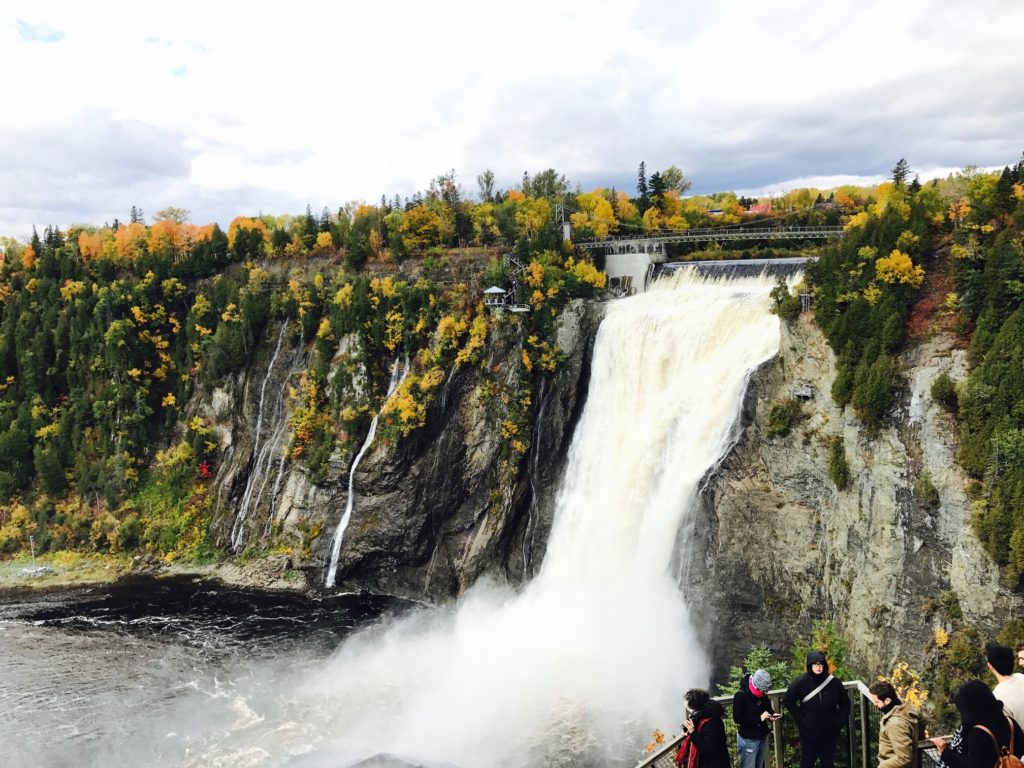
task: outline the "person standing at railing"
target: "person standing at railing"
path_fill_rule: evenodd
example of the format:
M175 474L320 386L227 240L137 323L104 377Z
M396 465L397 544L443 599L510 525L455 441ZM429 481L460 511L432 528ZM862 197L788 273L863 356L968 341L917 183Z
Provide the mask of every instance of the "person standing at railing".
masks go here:
M733 700L733 719L737 725L737 744L739 759L739 768L764 768L770 723L782 715L775 715L771 701L767 694L770 689L772 681L771 675L765 669L758 669L752 674L743 677Z
M707 690L700 689L690 689L685 693L686 707L686 718L683 724L683 740L675 758L675 765L681 768L729 768L729 757L723 720L724 710L721 704L711 698Z
M964 684L954 696L954 702L960 713L962 722L960 728L962 750L958 752L941 738L931 739L940 752L942 765L952 768L995 768L1001 751L1005 746L1010 754L1020 757L1024 754L1024 734L1017 722L1004 714L1002 704L981 680L971 680Z
M882 713L879 732L878 755L879 760L878 768L913 768L916 764L916 749L918 738L918 729L919 713L912 704L900 700L895 689L891 683L884 681L878 681L870 686L871 700Z
M824 653L812 650L807 656L806 671L792 682L783 698L783 704L794 717L798 725L801 757L800 768L832 768L841 728L848 722L851 705L849 697L841 681L830 674Z
M1013 673L1014 659L1014 654L1011 648L993 643L989 643L986 647L987 667L998 681L993 690L995 697L1002 702L1006 713L1013 717L1020 724L1024 719L1024 674Z

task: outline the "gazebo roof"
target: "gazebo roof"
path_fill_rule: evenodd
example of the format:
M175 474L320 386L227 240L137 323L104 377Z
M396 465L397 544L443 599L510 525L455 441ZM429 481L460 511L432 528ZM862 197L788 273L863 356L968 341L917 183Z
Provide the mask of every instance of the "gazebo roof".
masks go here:
M504 294L508 292L503 289L496 286L492 286L483 291L484 294Z

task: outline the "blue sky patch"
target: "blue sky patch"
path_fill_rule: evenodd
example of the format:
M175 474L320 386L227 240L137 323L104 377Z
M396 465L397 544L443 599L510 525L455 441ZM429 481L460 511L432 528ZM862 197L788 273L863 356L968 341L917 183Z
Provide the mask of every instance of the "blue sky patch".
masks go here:
M19 34L22 39L29 41L35 41L47 43L53 43L61 41L65 37L64 33L46 24L34 24L18 19L17 22Z

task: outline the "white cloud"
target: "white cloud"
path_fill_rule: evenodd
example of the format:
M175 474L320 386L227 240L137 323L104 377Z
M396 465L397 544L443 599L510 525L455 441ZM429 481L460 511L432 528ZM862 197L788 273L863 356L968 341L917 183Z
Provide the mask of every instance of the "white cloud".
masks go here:
M574 181L632 188L639 159L654 168L680 164L701 190L766 188L781 181L817 175L883 175L901 155L918 167L1011 163L1018 157L1024 98L1017 87L1024 61L1015 33L1024 22L1024 7L1013 0L981 0L968 7L946 0L871 1L843 7L804 0L720 4L597 0L548 3L531 0L502 6L461 0L436 5L399 0L384 4L182 2L168 6L120 2L105 4L102 14L86 3L16 0L8 16L26 21L0 24L0 67L19 76L8 78L3 140L19 151L0 176L0 231L24 234L31 226L121 214L132 203L151 211L172 203L191 208L197 221L243 213L250 204L272 212L412 192L454 167L468 190L485 166L495 169L500 185L515 185L523 171L554 167ZM160 140L153 159L114 151L120 141L136 148L142 125Z

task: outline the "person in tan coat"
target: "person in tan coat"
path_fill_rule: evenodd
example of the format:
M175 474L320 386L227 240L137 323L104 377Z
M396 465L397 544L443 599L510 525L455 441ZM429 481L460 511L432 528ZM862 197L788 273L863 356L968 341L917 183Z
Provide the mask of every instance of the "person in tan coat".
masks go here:
M878 751L878 768L911 768L916 765L916 754L919 713L910 703L902 703L890 682L880 681L873 684L869 690L874 704L882 712Z

